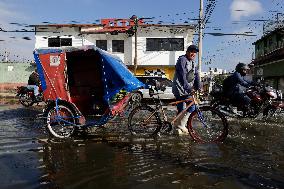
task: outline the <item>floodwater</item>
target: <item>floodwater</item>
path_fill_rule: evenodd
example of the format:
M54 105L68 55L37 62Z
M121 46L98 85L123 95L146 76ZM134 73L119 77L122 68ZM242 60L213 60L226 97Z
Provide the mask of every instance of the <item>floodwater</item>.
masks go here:
M93 129L91 134L84 138L74 138L66 140L58 140L49 138L41 121L36 119L36 115L41 112L34 108L24 108L18 105L11 106L0 106L0 188L22 189L39 188L88 188L93 189L97 188L124 189L129 188L140 189L159 189L174 188L181 189L190 188L194 189L215 188L233 189L242 188L284 188L284 124L271 120L266 123L262 121L242 120L230 120L230 129L228 138L221 144L201 144L195 143L187 136L179 137L174 135L162 136L157 139L131 137L127 131L125 121L121 120L110 124L106 128Z

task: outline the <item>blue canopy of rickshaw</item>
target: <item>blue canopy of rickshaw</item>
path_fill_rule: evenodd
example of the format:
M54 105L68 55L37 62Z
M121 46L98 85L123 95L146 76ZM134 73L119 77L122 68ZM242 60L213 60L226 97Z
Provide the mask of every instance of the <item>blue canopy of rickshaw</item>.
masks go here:
M108 102L110 102L113 97L122 90L124 90L127 92L131 92L140 88L145 87L143 83L138 80L127 68L123 62L118 58L110 55L104 51L100 49L96 50L101 54L103 61L103 79L105 86L105 90L104 99Z
M43 76L42 68L41 63L39 58L39 54L49 54L56 53L69 52L83 50L93 49L101 55L103 68L102 71L102 80L104 84L104 100L109 104L111 104L114 96L121 92L122 90L126 92L131 92L140 88L144 87L144 84L137 79L127 68L123 62L117 57L110 54L94 46L83 46L81 47L71 47L51 48L47 48L37 49L34 51L35 61L37 65L38 70L41 76L40 78L42 85L46 83ZM46 87L45 85L43 91Z

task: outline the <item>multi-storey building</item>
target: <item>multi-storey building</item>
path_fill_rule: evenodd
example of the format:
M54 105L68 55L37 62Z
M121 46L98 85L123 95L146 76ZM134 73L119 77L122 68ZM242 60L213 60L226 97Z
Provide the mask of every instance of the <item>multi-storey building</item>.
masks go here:
M274 29L264 33L264 34L260 39L253 43L255 46L255 57L251 64L254 68L254 77L259 78L264 78L265 82L277 89L284 91L284 25L278 25Z
M49 47L72 46L94 45L119 57L132 72L136 66L136 75L143 75L148 74L155 75L165 75L172 80L175 67L174 66L179 56L184 54L186 47L192 43L195 25L171 25L147 24L141 19L134 20L132 19L102 19L100 24L60 24L34 25L35 29L35 48ZM135 53L137 57L137 67L134 63Z

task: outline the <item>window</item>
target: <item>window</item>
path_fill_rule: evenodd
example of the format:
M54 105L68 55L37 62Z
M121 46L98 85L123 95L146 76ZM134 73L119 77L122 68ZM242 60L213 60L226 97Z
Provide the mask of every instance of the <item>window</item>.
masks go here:
M72 38L60 38L56 37L58 38L48 38L48 47L55 47L68 46L72 46Z
M113 40L112 43L112 51L115 52L119 52L124 53L124 40Z
M96 40L96 45L97 47L106 51L107 51L107 40Z
M267 54L268 49L267 48L267 39L264 39L263 43L264 45L264 54Z
M72 38L60 38L60 42L61 44L59 45L64 46L72 46Z
M60 47L60 38L48 38L48 47Z
M146 41L146 51L183 51L184 49L184 39L182 38L147 38Z
M282 48L284 39L284 35L282 35L279 33L278 32L276 38L277 44L277 48Z

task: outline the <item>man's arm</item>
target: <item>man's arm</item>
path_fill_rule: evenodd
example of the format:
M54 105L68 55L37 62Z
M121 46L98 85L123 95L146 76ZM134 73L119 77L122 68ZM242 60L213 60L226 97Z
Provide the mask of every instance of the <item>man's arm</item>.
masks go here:
M238 83L242 86L247 87L251 86L251 83L244 79L240 74L241 73L237 73L236 76L238 77L236 77L238 81Z

